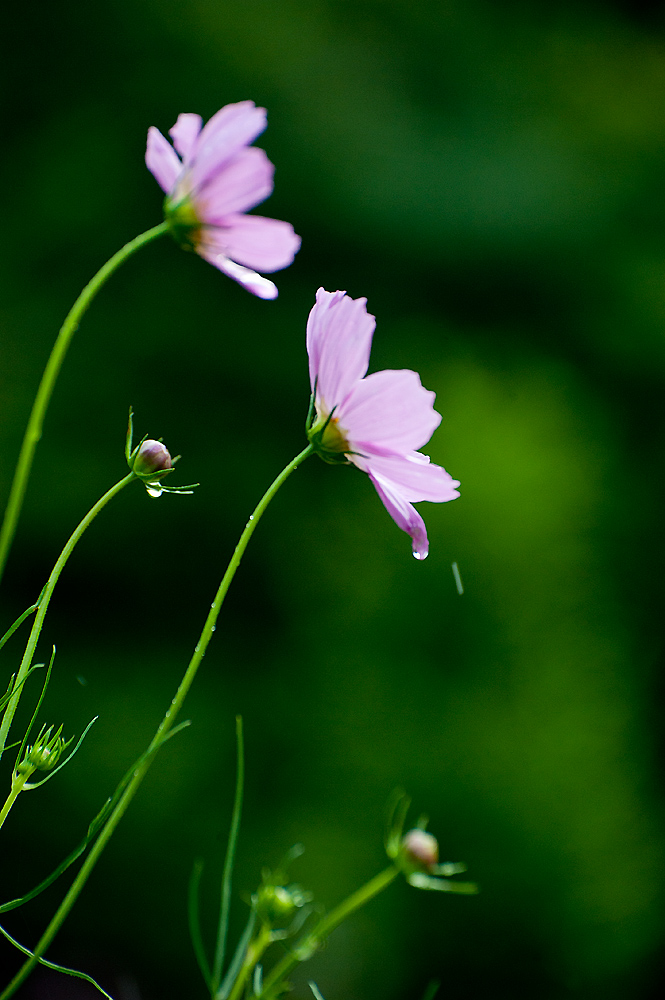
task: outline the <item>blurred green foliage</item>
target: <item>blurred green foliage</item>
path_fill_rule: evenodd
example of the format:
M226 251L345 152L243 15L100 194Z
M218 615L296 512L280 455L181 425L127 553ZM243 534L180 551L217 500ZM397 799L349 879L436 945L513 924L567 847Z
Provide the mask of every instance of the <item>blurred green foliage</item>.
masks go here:
M76 336L49 414L2 595L0 630L35 599L68 533L100 494L121 476L127 407L136 410L136 426L183 454L178 481L203 483L194 496L151 499L138 486L115 501L81 542L58 587L43 635L40 660L56 641L59 652L43 718L73 734L101 715L76 760L40 792L22 797L3 833L3 900L29 889L72 848L125 769L147 744L180 677L236 538L264 487L301 447L308 399L304 329L317 286L366 296L378 322L371 367L417 368L444 418L428 452L462 482L461 500L423 507L432 543L429 561L418 565L364 476L310 460L275 499L246 556L185 713L193 723L164 750L50 954L99 977L118 1000L204 996L186 933L186 882L195 856L207 857L205 913L211 922L232 798L234 714L245 716L248 782L236 880L235 927L243 926L246 895L295 840L307 846L292 875L330 906L380 868L384 802L400 783L429 814L445 860L465 860L483 893L470 899L429 896L399 883L336 934L299 977L298 998L313 977L326 1000L421 997L430 979L442 979L442 998L642 998L656 995L663 928L662 745L662 410L665 352L665 23L660 4L389 0L124 0L96 6L35 0L7 14L0 63L4 137L0 295L0 494L4 499L37 381L59 324L83 284L119 245L160 220L161 192L143 165L145 131L152 123L165 132L183 110L209 116L225 103L250 98L269 110L269 129L259 140L277 166L275 193L259 212L291 221L304 240L293 267L277 275L279 301L261 302L167 240L143 250L104 289ZM64 890L61 885L5 922L18 939L34 944ZM22 992L25 998L94 996L88 986L39 974ZM2 652L7 674L21 651L20 634ZM466 588L458 597L450 566L456 559Z

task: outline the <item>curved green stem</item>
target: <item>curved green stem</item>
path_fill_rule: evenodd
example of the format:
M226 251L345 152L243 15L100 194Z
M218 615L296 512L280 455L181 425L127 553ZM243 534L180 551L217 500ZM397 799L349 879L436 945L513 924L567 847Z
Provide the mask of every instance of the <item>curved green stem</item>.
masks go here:
M137 767L120 799L106 822L70 888L34 950L31 958L26 961L14 978L0 996L0 1000L7 1000L27 977L46 950L69 913L101 854L141 784L159 749L168 736L194 679L215 629L218 616L225 597L249 541L261 517L271 500L288 477L314 450L308 445L277 477L262 498L247 523L218 589L191 659L175 695L164 716L141 763Z
M14 693L5 710L0 727L0 758L4 750L8 733L21 693L23 682L30 669L36 646L52 595L60 575L75 546L87 528L106 504L130 482L137 477L131 472L102 496L79 524L67 542L55 564L40 598L39 604L19 670L14 683Z
M400 869L395 865L390 865L328 913L297 945L279 961L265 981L260 997L272 996L283 981L300 962L310 958L327 937L339 924L389 885L400 874Z
M42 377L29 419L17 464L0 535L0 580L2 575L15 532L37 444L41 438L43 423L53 390L71 340L79 325L83 315L100 289L119 266L136 251L169 230L165 222L141 234L125 245L105 263L81 292L68 314L58 334Z

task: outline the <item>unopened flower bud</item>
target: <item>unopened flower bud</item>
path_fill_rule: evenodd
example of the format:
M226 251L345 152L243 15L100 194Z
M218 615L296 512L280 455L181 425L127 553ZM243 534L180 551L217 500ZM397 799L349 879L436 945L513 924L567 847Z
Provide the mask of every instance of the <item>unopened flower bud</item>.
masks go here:
M429 873L438 862L439 854L439 846L435 837L426 831L416 828L408 832L402 839L400 854L401 865L408 874L417 871Z
M298 884L291 884L287 886L275 885L264 882L257 892L254 898L257 914L262 921L271 927L279 927L290 921L298 910L311 900L311 894L302 890Z
M173 463L168 449L159 441L152 439L147 439L141 444L136 455L133 459L132 468L135 473L142 477L155 477L171 470Z
M27 747L24 759L17 769L18 773L31 773L35 770L49 771L55 767L68 744L61 736L62 726L55 735L51 736L53 726L42 732L33 746Z

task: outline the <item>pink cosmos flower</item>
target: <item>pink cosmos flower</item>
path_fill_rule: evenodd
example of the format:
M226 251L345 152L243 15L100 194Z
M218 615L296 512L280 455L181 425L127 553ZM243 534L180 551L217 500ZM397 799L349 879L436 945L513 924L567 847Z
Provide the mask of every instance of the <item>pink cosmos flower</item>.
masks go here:
M442 418L433 408L435 393L424 389L417 373L409 370L386 370L366 376L375 321L366 311L366 298L353 300L340 291L332 293L320 288L306 326L310 378L316 415L308 431L309 439L321 457L330 462L351 462L368 475L386 508L399 527L411 536L414 557L424 560L428 553L428 541L424 521L412 504L419 501L445 502L458 497L458 482L418 450L427 443Z
M154 126L148 130L146 165L166 194L165 214L171 233L181 246L193 250L256 295L265 299L275 298L278 293L275 284L255 271L272 272L290 265L300 245L300 239L287 222L244 214L272 193L274 168L264 151L248 145L266 128L266 111L249 101L226 105L203 126L198 114L181 114L170 131L173 147Z

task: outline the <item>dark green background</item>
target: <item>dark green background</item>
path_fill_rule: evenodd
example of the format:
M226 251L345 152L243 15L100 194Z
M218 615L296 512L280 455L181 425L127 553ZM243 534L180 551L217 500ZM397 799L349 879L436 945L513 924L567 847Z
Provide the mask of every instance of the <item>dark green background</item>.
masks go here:
M184 669L224 567L248 514L268 483L301 447L308 396L304 325L318 285L366 296L378 322L371 368L417 368L444 418L427 451L463 483L461 500L422 507L432 541L430 559L419 565L363 475L310 460L275 500L246 555L185 712L193 726L165 749L49 954L97 975L118 1000L204 997L185 928L186 884L194 857L206 857L205 913L210 925L232 793L234 714L243 713L247 738L247 804L239 850L234 927L245 919L244 894L296 839L307 847L292 873L329 906L382 867L383 805L399 783L429 815L446 859L466 860L483 893L474 899L419 893L401 882L334 934L327 949L298 974L296 996L307 998L306 978L315 978L326 1000L418 1000L431 977L443 980L441 998L644 998L656 995L663 924L662 676L661 672L663 389L665 367L665 25L661 4L387 0L123 0L99 5L34 1L11 9L3 22L0 307L0 494L4 499L36 385L60 322L83 284L122 243L161 220L161 192L143 164L146 128L168 129L183 110L211 116L223 104L248 98L269 108L269 128L259 141L276 165L276 192L259 212L291 221L304 242L292 268L278 274L278 302L261 302L166 239L140 252L104 289L75 339L51 407L2 595L0 624L7 624L36 597L66 537L98 496L123 474L123 435L130 402L141 434L159 435L184 458L175 479L203 484L193 497L151 499L137 486L117 499L83 539L61 580L43 634L40 660L56 641L59 655L43 718L78 733L93 715L101 716L76 760L41 792L21 797L2 835L2 899L27 890L64 856L154 731ZM63 884L3 922L22 942L33 944L65 890ZM40 975L22 993L25 998L94 997L87 986ZM16 668L21 636L3 651L5 674ZM458 561L467 591L458 597L450 568ZM4 949L5 979L16 960Z

